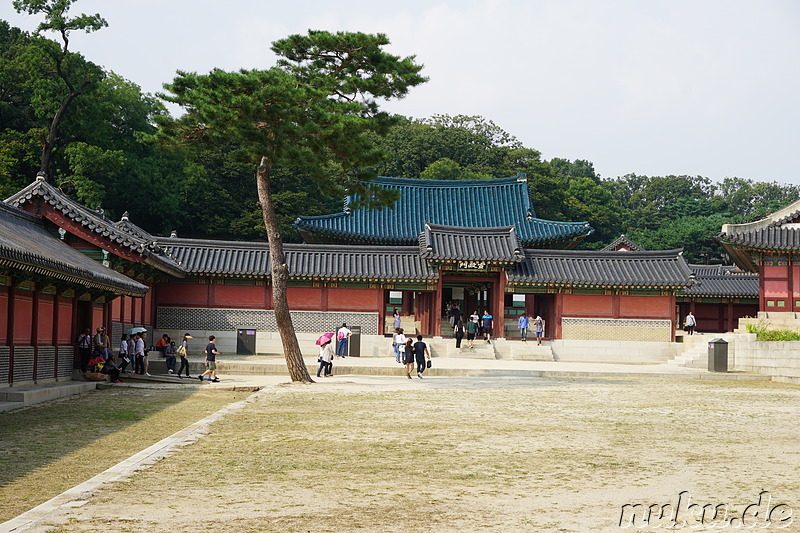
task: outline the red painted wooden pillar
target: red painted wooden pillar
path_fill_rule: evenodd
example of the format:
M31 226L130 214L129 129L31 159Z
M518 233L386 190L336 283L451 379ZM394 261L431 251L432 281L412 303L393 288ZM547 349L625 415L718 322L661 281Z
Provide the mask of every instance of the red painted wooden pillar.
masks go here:
M76 294L76 296L72 298L72 311L71 338L70 342L76 347L73 350L73 368L79 368L80 355L77 348L77 344L76 340L78 336L83 331L79 330L81 326L78 322L78 310L79 300Z
M501 271L499 274L495 292L496 296L496 303L494 311L495 321L493 336L496 338L505 338L505 290L506 280L505 271Z
M58 379L59 343L59 319L60 297L57 289L53 298L53 316L52 335L54 350L54 363L53 378Z
M36 381L38 374L38 351L39 341L38 337L39 333L38 329L39 305L39 285L35 283L33 284L32 305L32 316L30 332L31 336L31 343L33 347L33 353L34 357L33 362L33 367L32 380Z
M555 304L555 315L554 317L555 321L554 328L549 329L551 330L550 339L559 339L563 338L562 329L563 301L563 293L560 292L554 295ZM547 324L545 326L547 329Z
M435 294L433 310L434 314L433 329L433 336L441 336L441 330L442 309L443 301L443 277L440 271L440 273L437 282L437 288Z
M124 299L128 298L124 295L119 297L120 299L120 321L123 328L124 330L125 320L125 310L126 300ZM113 345L113 341L112 339L112 343Z
M15 306L16 291L12 281L9 285L8 294L8 311L7 334L7 342L9 349L9 356L8 383L13 385L14 374L13 376L14 360L14 328Z

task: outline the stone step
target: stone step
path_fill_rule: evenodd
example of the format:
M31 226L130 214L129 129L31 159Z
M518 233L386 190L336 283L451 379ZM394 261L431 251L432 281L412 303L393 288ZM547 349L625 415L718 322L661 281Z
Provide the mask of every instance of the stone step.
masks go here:
M4 412L19 408L24 407L24 402L0 402L0 412Z
M37 386L21 389L11 388L11 387L0 390L0 402L20 404L26 406L91 391L97 389L97 382L79 381L67 381L51 385Z

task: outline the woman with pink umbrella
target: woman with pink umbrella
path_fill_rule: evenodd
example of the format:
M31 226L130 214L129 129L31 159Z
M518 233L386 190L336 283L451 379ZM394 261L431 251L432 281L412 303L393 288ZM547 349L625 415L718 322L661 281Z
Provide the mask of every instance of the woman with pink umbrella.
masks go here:
M320 354L318 360L320 364L317 374L317 377L321 377L322 370L325 369L325 377L332 377L332 361L334 354L334 350L331 341L335 333L325 333L317 339L316 344L320 346Z

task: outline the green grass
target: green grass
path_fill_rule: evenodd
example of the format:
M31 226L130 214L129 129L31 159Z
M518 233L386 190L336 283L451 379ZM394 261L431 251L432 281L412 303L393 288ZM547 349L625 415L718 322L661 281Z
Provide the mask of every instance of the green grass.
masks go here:
M231 402L244 398L245 393L182 389L113 388L88 393L0 414L0 522L6 521L80 483Z
M800 340L800 333L791 330L773 329L767 329L766 326L754 324L746 324L746 328L749 333L757 335L757 341L796 341Z

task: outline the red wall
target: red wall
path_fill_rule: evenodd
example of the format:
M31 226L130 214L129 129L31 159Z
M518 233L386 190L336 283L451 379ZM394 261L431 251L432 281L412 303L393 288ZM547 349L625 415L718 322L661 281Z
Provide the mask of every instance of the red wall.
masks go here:
M119 297L114 299L111 303L111 312L112 320L117 322L121 322L121 317L122 301L125 297Z
M221 307L264 308L266 304L264 286L215 285L213 307Z
M71 299L61 298L59 309L59 345L71 345L77 337L78 332L73 330L74 326L72 322L73 310L73 303Z
M33 305L32 297L33 293L28 291L17 290L14 306L14 322L13 343L19 345L31 345L31 333Z
M53 296L49 295L40 295L38 307L38 328L37 332L38 342L41 345L53 345Z
M287 287L287 298L290 309L305 310L322 310L323 306L323 288L299 287Z
M170 283L159 283L156 288L158 306L165 306L176 307L185 306L205 306L208 302L208 297L209 285Z
M382 309L382 301L383 293L381 289L334 288L328 288L328 310L349 310L376 311Z
M673 314L672 296L646 295L639 296L617 295L597 295L575 294L563 294L563 300L562 316L569 317L626 318L648 318L671 319Z
M624 318L652 318L667 319L672 318L673 312L672 300L670 296L624 296L619 296L619 317Z
M0 344L7 345L8 314L8 291L7 287L2 287L0 290ZM0 383L2 383L1 378Z
M595 295L573 294L563 294L563 303L562 316L573 317L581 317L585 316L592 317L614 317L613 304L614 295Z

